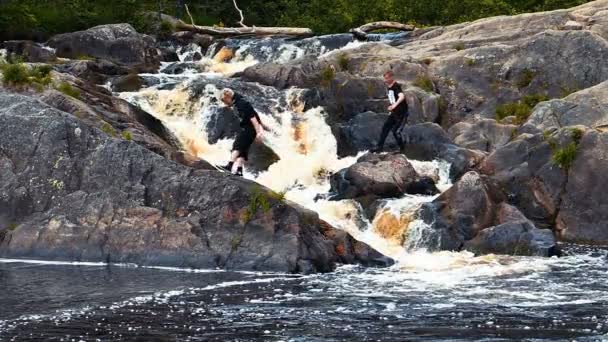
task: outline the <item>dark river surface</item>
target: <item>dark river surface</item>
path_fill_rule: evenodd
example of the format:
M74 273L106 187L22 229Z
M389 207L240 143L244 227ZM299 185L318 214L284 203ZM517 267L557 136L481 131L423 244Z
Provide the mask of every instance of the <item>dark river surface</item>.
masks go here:
M343 266L333 273L306 276L294 275L136 267L127 265L52 263L0 259L0 340L5 341L189 341L337 341L480 340L491 341L514 340L555 340L608 341L608 259L606 250L569 247L570 256L549 259L526 257L473 256L466 253L412 253L410 262L385 269L368 269L352 266Z

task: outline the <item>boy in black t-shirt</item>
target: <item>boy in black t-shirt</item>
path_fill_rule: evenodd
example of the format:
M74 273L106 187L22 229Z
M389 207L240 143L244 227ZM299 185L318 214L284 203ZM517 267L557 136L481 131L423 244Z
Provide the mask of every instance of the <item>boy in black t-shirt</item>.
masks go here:
M384 73L384 81L388 88L388 97L390 104L388 108L390 114L384 123L378 144L371 152L380 152L383 150L384 144L389 132L391 130L401 150L404 146L403 141L399 133L399 131L403 125L407 122L408 112L407 101L406 103L405 95L399 83L394 80L392 71L388 71Z
M227 165L222 168L242 177L244 164L248 159L248 150L256 139L261 140L263 136L264 125L262 124L258 114L249 102L246 101L241 95L234 93L233 90L227 88L222 90L221 97L222 102L228 106L234 106L239 117L241 130L234 142L232 149L231 160Z

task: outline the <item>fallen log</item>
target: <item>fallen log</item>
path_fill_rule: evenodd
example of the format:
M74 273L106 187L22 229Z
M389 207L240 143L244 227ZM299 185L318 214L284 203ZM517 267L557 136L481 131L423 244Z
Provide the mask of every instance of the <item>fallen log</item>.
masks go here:
M286 27L243 27L233 28L209 26L201 26L184 23L182 20L178 20L175 26L178 30L192 31L198 33L206 34L225 37L247 35L264 36L275 35L298 36L312 36L313 34L312 30L308 28Z
M350 32L358 39L362 40L366 40L368 33L374 31L384 29L390 29L404 31L412 31L415 29L415 25L404 24L396 22L382 21L377 21L379 22L374 22L363 25L357 28L351 29Z

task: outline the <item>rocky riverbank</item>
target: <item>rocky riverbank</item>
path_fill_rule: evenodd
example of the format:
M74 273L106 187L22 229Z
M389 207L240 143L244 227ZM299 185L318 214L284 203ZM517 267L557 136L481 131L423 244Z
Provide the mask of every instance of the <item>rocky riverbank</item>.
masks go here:
M0 256L175 266L295 272L330 271L336 263L391 264L391 260L319 219L319 215L285 199L283 195L251 182L217 172L157 117L120 97L117 92L133 92L159 85L151 74L171 75L163 90L173 90L187 72L218 72L235 77L224 80L202 78L190 86L182 113L199 106L208 86L234 86L249 99L260 99L272 91L272 100L257 100L263 109L287 108L304 116L311 107L323 106L340 157L354 156L374 146L384 118L385 96L381 78L383 70L392 69L404 87L410 111L410 125L401 132L408 146L399 152L391 139L386 143L394 153L361 156L357 162L329 176L334 200L354 199L371 221L397 222L389 229L405 250L468 250L478 254L559 255L558 241L608 245L608 197L603 194L601 175L608 171L608 98L605 85L608 80L608 0L598 0L573 9L487 19L452 26L428 28L388 41L361 43L343 35L314 38L262 49L250 41L238 48L234 39L222 40L180 31L162 39L140 34L127 24L107 25L52 37L45 45L21 40L0 43L7 60L22 59L25 78L11 80L7 65L2 68L4 84L0 90ZM454 186L428 203L389 219L381 207L382 202L410 194L433 196L439 194L436 175L419 173L410 160L446 160ZM205 123L210 144L235 135L235 119L218 109L214 120ZM268 170L279 156L273 155L255 167L257 173ZM286 55L283 45L290 44L299 52ZM46 75L33 75L44 66L49 65ZM294 135L303 134L294 118ZM222 64L221 70L202 56ZM165 109L176 105L167 99ZM249 59L243 57L249 45Z

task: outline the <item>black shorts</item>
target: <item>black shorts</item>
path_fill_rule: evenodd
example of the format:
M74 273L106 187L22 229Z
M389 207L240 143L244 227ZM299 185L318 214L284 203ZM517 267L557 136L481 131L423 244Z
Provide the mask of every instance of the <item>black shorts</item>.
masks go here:
M232 147L232 151L239 151L239 157L243 158L248 161L248 152L251 146L255 140L257 134L256 134L255 130L244 129L237 136Z

